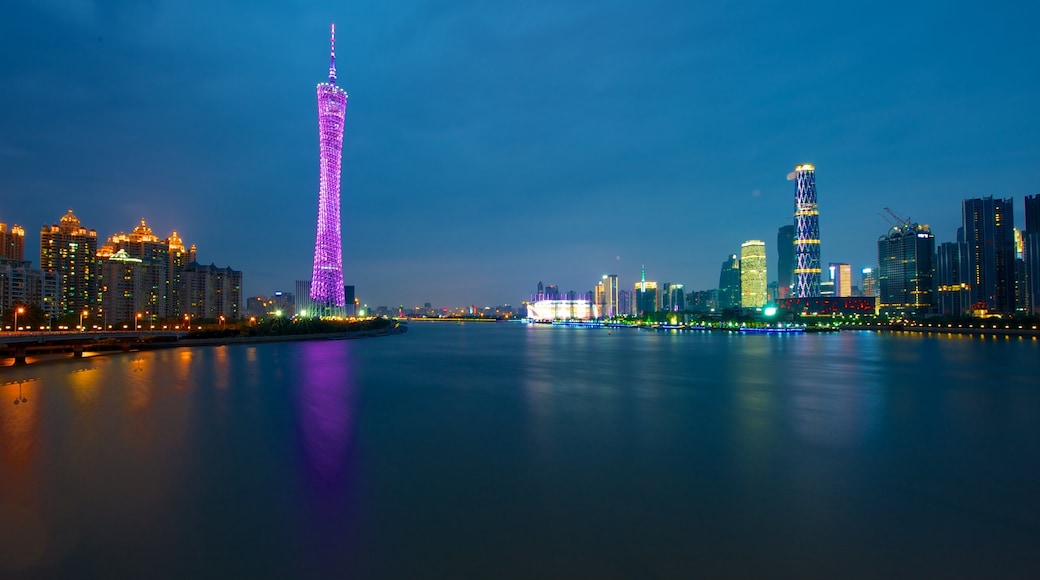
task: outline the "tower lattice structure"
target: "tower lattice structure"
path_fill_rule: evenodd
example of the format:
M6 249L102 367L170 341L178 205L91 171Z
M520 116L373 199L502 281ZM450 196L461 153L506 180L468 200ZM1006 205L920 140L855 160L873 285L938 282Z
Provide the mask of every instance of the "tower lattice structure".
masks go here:
M804 164L795 167L795 206L794 219L795 237L794 241L795 263L795 281L793 291L795 298L820 297L821 260L820 247L819 218L814 165Z
M345 303L340 217L340 184L342 145L347 97L347 93L336 84L335 47L335 28L333 23L331 27L331 51L328 81L317 85L320 157L319 196L317 227L310 294L317 316L342 315Z

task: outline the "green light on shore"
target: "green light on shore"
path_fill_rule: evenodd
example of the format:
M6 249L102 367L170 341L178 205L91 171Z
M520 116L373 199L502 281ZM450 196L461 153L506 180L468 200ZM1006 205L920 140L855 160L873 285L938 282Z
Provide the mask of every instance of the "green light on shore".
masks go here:
M766 317L771 317L775 316L778 310L776 306L768 306L764 308L763 312Z

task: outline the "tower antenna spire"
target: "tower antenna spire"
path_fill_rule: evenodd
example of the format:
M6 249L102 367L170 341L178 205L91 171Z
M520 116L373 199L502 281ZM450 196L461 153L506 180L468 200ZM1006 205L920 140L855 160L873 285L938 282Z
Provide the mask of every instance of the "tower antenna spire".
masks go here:
M331 29L330 48L331 46L330 57L329 81L332 85L336 83L335 49L335 24L331 23Z

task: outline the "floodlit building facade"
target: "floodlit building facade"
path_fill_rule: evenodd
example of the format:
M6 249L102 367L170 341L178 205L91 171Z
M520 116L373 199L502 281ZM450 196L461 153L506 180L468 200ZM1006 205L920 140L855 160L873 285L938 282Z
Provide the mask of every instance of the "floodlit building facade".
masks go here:
M758 239L744 242L741 246L741 256L739 264L740 278L740 307L745 308L760 308L768 302L767 284L768 285L767 275L766 244Z

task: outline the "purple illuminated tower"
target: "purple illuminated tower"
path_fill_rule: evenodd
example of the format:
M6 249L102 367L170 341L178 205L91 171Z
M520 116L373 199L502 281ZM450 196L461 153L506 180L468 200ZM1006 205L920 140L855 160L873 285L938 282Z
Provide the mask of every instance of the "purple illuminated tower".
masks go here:
M336 85L334 35L335 27L331 25L331 56L328 81L317 85L319 126L320 166L319 197L317 227L310 296L316 310L313 314L317 316L342 316L345 304L340 221L340 179L342 144L347 93Z

